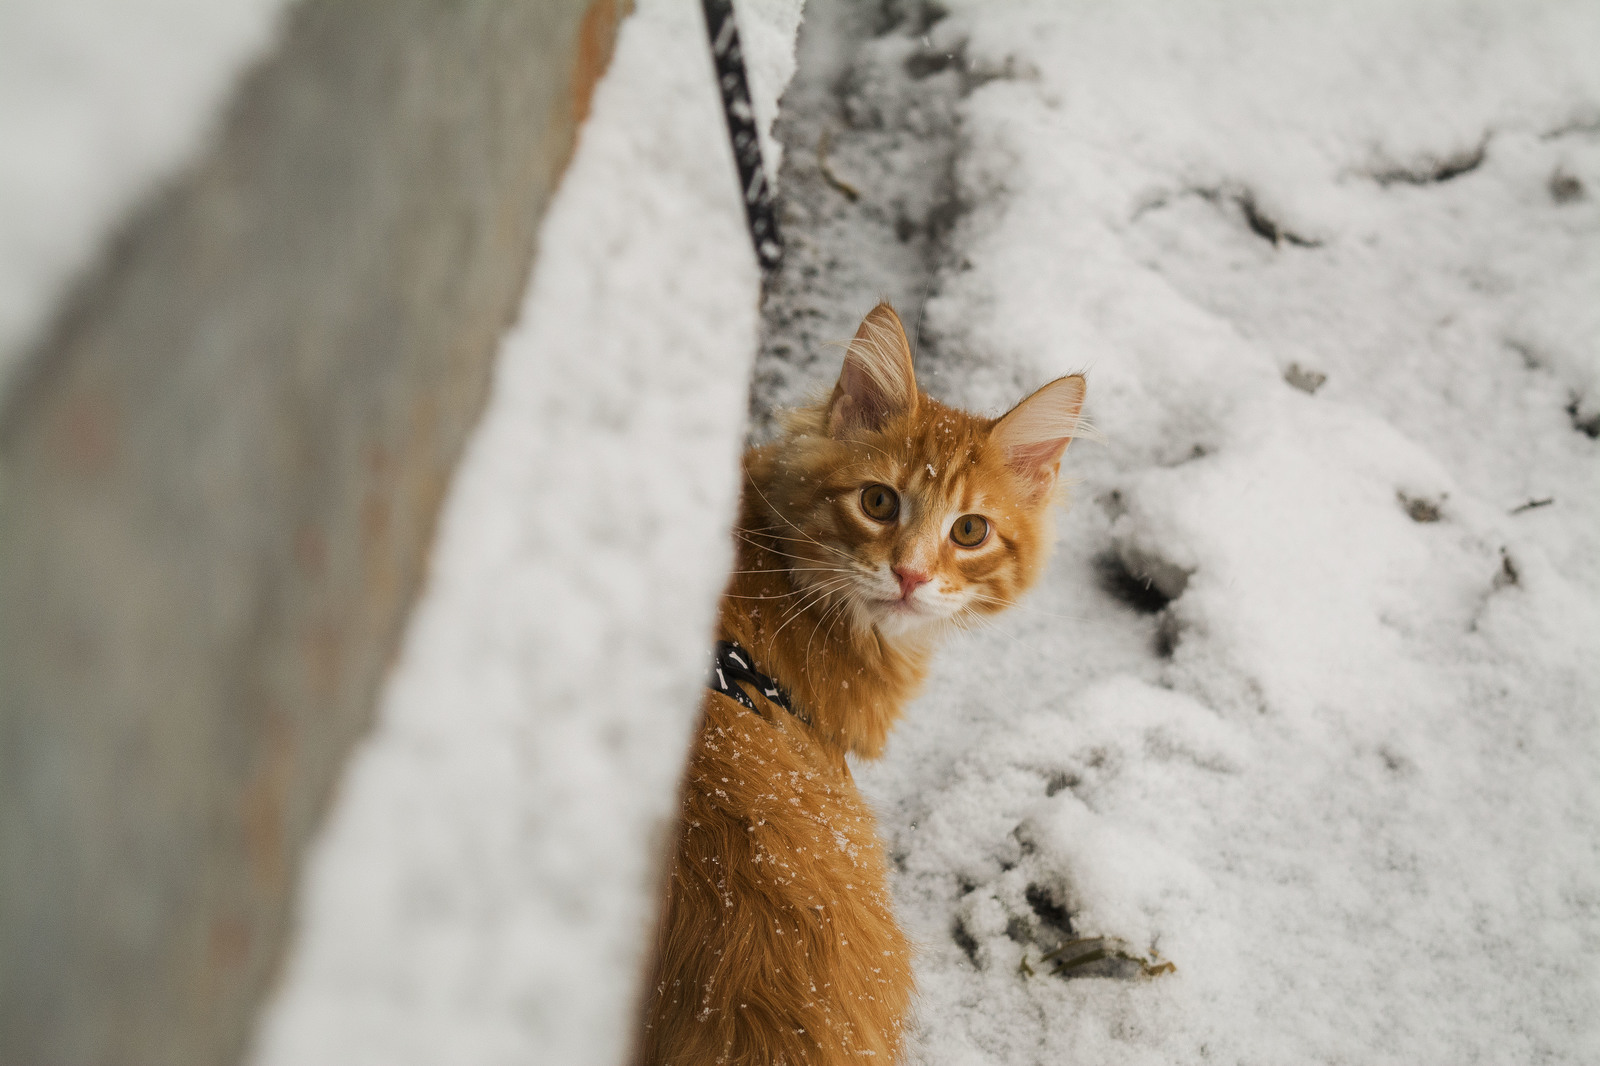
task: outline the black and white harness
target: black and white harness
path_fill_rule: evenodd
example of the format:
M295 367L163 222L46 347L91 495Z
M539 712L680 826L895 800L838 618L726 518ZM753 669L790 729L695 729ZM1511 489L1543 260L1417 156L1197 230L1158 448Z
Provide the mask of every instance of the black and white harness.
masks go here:
M788 692L775 680L757 670L752 656L738 643L730 641L716 641L708 687L713 691L727 696L758 715L762 713L749 692L741 687L741 683L751 686L751 690L774 703L804 723L809 724L809 717L796 709Z

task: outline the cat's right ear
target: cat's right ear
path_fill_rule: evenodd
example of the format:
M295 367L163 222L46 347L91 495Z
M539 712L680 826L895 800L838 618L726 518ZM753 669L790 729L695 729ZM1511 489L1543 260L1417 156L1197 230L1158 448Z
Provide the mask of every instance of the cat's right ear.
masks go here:
M894 417L913 411L917 404L917 391L910 348L900 319L888 303L881 303L866 316L847 350L843 368L829 403L828 432L833 438L843 438L863 431L876 432Z
M1063 452L1082 427L1082 408L1086 386L1084 376L1075 374L1052 381L1026 398L998 421L992 429L991 441L999 448L1007 466L1033 484L1036 497L1046 496L1054 486Z

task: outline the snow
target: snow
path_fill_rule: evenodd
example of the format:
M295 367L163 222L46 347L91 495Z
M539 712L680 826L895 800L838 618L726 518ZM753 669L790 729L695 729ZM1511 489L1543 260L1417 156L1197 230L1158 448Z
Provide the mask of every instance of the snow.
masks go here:
M764 166L775 185L783 160L783 144L772 134L780 97L795 72L797 33L805 0L736 0L735 11L757 129L761 140Z
M74 278L86 269L118 222L164 179L197 153L241 71L270 48L288 0L142 0L137 4L91 0L9 0L0 6L0 214L0 399L23 355Z
M831 382L842 341L880 294L896 299L916 332L921 383L942 398L996 412L1050 377L1087 367L1099 436L1068 451L1074 493L1051 570L1030 599L988 628L953 639L881 763L856 767L890 844L898 912L919 946L916 1060L932 1064L1098 1062L1592 1062L1600 1057L1600 615L1600 67L1600 9L1582 2L1295 5L952 2L950 15L811 0L798 73L780 115L790 259L769 294L755 379L755 422ZM505 340L493 398L448 499L430 579L379 710L305 876L298 941L255 1051L257 1063L624 1060L656 887L728 542L758 289L695 8L657 0L630 17L543 237L521 321ZM789 75L798 3L740 8L762 118Z
M838 358L822 345L887 290L921 323L918 374L941 398L998 411L1050 377L1088 367L1090 413L1105 440L1069 450L1067 472L1079 480L1050 573L1029 601L987 631L953 640L880 764L857 767L895 858L897 908L919 946L919 1059L928 1062L1596 1062L1600 1052L1600 452L1593 430L1600 362L1600 10L1590 3L1233 4L973 2L869 36L866 15L815 1L796 86L786 99L792 261L769 306L757 398L762 409L821 385ZM1046 956L1077 937L1125 954L1060 974ZM810 156L823 127L832 133L831 169L861 192L851 205ZM841 74L809 80L807 53Z
M1029 600L989 628L953 639L881 763L857 766L895 860L897 909L919 946L916 1060L932 1064L1096 1062L1591 1062L1600 1060L1600 204L1600 8L1583 0L1313 4L956 2L870 6L811 0L798 76L779 116L790 257L766 304L754 419L828 385L859 315L887 294L915 325L921 383L943 399L997 412L1048 378L1086 367L1100 437L1068 451L1074 498L1050 573ZM252 1055L257 1064L624 1061L665 849L728 547L759 288L696 6L645 0L628 20L542 237L520 320L504 340L491 401L447 499L428 582L378 709L303 877L295 943ZM237 72L269 45L284 0L163 0L161 8L31 1L0 10L0 384L112 226L196 150ZM800 0L739 6L758 117L769 124L792 71Z
M642 0L624 25L570 167L541 227L539 253L518 323L503 340L491 399L447 497L428 581L381 699L374 730L353 758L301 885L297 939L252 1054L256 1064L618 1063L626 1056L682 766L703 686L716 599L726 575L759 289L699 7L670 0ZM757 112L769 116L791 71L800 4L792 0L741 6Z
M799 79L785 98L790 263L768 302L755 415L827 385L859 314L888 294L916 325L922 383L947 400L997 411L1049 377L1086 367L1101 437L1068 452L1076 487L1052 571L1029 601L985 631L954 639L881 764L858 766L895 858L897 907L920 947L917 1059L928 1062L1594 1062L1600 1051L1600 166L1600 8L1580 0L1249 5L945 0L949 16L812 1ZM493 399L450 492L428 583L378 710L304 876L296 942L253 1053L256 1063L622 1062L728 540L759 289L695 5L643 0L627 22L562 190L550 211L520 322L504 340ZM113 227L197 151L240 71L270 47L287 0L22 1L0 10L0 389ZM757 114L766 126L792 70L800 0L740 5ZM1058 974L1076 937L1119 954Z

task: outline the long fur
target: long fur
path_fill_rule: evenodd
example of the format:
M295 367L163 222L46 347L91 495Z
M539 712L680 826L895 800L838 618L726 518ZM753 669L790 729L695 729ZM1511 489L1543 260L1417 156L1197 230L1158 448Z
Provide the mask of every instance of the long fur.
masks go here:
M720 608L719 637L741 643L793 695L798 716L759 699L760 715L709 691L683 785L682 808L639 1047L641 1066L890 1064L898 1061L913 988L910 947L892 914L885 859L871 812L854 785L845 755L876 758L903 707L922 685L932 648L947 629L1007 607L1038 577L1052 541L1050 503L1060 455L1078 423L1082 378L1052 382L999 421L962 412L917 392L901 322L886 303L868 314L829 400L790 414L784 436L745 455L735 568ZM860 492L871 483L892 486L903 510L893 523L874 522L861 508ZM962 549L949 536L951 520L969 512L986 517L990 538L976 549ZM926 587L895 604L897 568L926 574Z

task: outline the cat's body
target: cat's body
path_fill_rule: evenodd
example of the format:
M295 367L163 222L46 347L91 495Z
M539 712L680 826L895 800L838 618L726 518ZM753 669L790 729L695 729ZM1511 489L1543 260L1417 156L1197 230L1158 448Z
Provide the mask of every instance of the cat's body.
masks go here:
M735 570L721 605L718 639L735 642L790 695L792 713L746 686L756 712L722 693L708 692L684 784L682 813L650 988L640 1057L647 1066L823 1064L897 1061L913 989L909 945L892 914L884 855L872 814L853 783L845 754L876 758L902 708L920 687L937 637L964 616L989 614L1008 605L1037 577L1051 544L1049 506L1061 453L1075 431L1083 392L1081 377L1053 381L998 422L950 408L917 391L903 331L892 310L881 304L861 325L831 399L793 414L783 437L746 455Z

